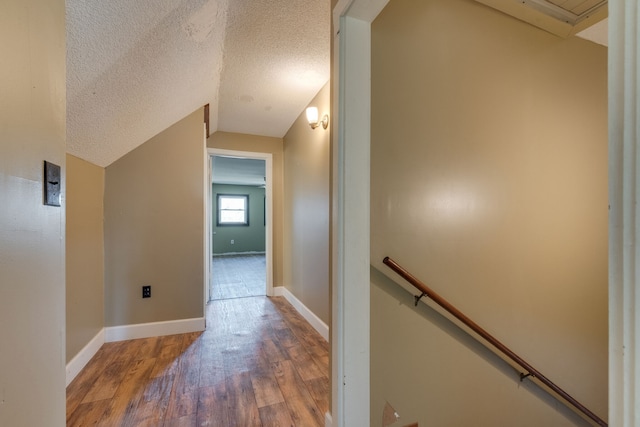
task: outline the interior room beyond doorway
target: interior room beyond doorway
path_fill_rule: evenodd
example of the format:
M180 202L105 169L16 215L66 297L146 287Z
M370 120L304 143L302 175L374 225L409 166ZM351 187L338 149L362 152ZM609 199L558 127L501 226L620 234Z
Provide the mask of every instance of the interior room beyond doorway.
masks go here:
M255 296L262 296L266 295L265 268L265 254L250 254L248 255L213 256L211 270L212 268L210 300L219 300Z
M215 300L263 295L267 295L266 240L267 221L266 164L265 159L246 158L222 155L214 155L211 159L212 180L210 201L211 205L211 255L209 300Z

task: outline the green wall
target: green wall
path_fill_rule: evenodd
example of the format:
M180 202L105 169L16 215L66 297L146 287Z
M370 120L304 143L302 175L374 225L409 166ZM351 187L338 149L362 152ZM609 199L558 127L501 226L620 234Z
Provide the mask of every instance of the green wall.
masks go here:
M265 196L265 189L253 186L233 185L213 184L212 189L212 203L213 207L212 211L213 249L213 254L221 254L235 252L265 252L265 214L264 210ZM249 195L249 226L216 226L217 198L217 194L230 194ZM230 244L232 239L235 244Z

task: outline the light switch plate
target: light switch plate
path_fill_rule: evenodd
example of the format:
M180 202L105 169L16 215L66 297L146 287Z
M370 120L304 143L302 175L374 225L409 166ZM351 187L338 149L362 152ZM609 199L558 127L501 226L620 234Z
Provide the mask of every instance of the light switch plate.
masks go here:
M44 204L51 206L60 206L61 198L61 170L60 166L54 164L46 161L44 161L44 181L43 185L44 191Z

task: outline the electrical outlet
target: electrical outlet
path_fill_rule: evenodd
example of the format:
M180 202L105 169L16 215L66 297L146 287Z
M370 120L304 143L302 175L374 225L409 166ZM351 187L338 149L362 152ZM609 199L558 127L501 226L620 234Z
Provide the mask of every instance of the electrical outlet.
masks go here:
M143 286L142 287L142 298L150 298L151 296L151 286L147 285Z
M233 238L230 242L230 244L232 244L233 246L234 242L234 241Z

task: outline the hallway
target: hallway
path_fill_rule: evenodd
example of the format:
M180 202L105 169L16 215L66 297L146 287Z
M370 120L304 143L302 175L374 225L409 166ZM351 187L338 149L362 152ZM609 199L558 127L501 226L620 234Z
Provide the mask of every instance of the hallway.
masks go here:
M311 427L324 425L324 415L328 408L329 391L328 368L328 344L295 310L283 297L252 297L210 302L207 307L207 329L203 332L125 341L105 344L67 389L67 426L97 425L102 426L163 426L167 427L198 426L298 426Z

